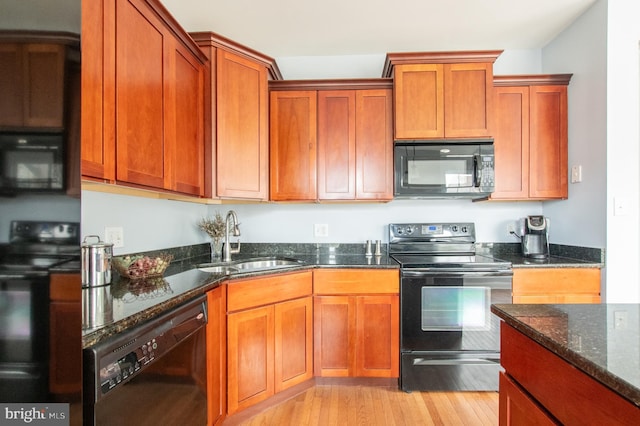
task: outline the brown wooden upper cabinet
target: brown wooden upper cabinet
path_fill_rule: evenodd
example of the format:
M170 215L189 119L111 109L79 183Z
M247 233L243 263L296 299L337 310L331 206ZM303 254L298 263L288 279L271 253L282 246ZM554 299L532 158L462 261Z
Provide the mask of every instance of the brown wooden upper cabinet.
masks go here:
M205 56L158 0L106 0L102 2L82 2L82 52L83 56L82 79L82 174L85 179L165 190L196 196L204 196L203 88Z
M362 200L389 201L393 198L393 185L392 92L390 79L377 80L355 80L300 82L275 82L271 84L270 124L271 132L270 144L271 160L270 170L271 188L270 199L275 201Z
M495 87L495 111L496 123L494 136L495 158L495 191L490 198L494 200L531 200L564 199L568 198L568 165L567 152L568 148L567 89L571 74L553 75L499 76L494 77Z
M268 196L268 167L269 162L268 141L268 81L283 79L274 59L212 32L199 32L190 34L209 59L206 69L205 86L205 144L207 163L206 174L207 196L212 198L266 200Z
M492 136L493 106L493 64L502 51L478 51L474 52L430 52L408 53L388 53L382 77L394 77L395 140L459 138L487 138Z
M67 37L54 40L56 34L42 35L43 39L48 38L51 42L33 42L39 35L32 33L18 34L14 30L15 37L7 38L15 42L4 42L4 32L0 33L0 129L15 130L26 128L53 131L62 131L65 126L65 82L68 58L71 52L67 44L74 41Z

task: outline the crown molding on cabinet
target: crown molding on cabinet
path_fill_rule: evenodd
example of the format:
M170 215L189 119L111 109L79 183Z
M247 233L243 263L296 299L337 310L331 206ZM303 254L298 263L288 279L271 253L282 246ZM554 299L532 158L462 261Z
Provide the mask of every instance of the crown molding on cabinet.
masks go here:
M568 85L571 79L573 74L548 74L542 75L510 75L494 76L494 86L520 86L543 85Z
M243 45L223 36L213 32L208 31L206 32L193 32L189 34L198 45L209 44L215 47L222 47L244 56L252 60L260 62L266 66L270 81L271 80L284 80L275 60L274 59L251 48Z
M328 79L306 80L291 80L269 81L269 90L285 91L289 90L293 91L304 90L353 90L376 89L393 89L393 80L389 78L364 78L362 79Z
M437 63L494 63L497 58L504 50L486 50L484 51L454 51L432 52L413 52L387 53L383 69L382 77L393 77L393 67L396 65L406 64Z

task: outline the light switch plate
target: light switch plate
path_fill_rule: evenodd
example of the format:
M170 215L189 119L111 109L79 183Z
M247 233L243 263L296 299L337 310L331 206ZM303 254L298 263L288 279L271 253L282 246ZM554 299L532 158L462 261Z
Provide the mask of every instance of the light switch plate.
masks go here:
M571 183L577 183L582 182L582 169L581 165L575 165L571 167Z

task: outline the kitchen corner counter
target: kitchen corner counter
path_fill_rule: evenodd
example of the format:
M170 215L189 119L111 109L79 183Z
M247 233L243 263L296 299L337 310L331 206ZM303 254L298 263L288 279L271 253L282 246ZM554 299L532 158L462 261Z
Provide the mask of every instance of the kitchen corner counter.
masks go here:
M491 306L491 311L507 324L561 358L571 365L639 407L640 406L640 304L527 305L510 304L499 304Z
M145 280L133 281L121 279L116 273L112 284L98 287L83 288L83 326L82 343L83 347L89 347L100 341L144 322L168 310L178 306L227 282L231 283L235 280L279 273L286 273L318 268L398 269L399 265L385 253L381 256L367 256L344 248L340 250L320 250L299 254L284 252L285 256L302 261L301 265L278 269L266 270L229 275L203 272L196 266L210 261L208 254L172 262L164 276ZM274 255L283 256L282 252L275 253L262 247L262 251L246 250L240 255L234 256L233 260L243 260Z
M528 258L523 256L519 243L479 243L476 248L477 254L487 255L502 261L511 262L513 268L604 268L605 264L604 253L603 249L553 244L550 245L550 256L542 259Z

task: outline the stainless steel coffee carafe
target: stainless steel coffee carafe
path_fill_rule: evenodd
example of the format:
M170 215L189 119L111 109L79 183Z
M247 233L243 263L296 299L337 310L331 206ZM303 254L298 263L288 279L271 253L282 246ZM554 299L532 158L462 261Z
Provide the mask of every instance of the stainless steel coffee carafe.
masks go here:
M82 286L87 287L98 286L110 284L112 275L111 271L113 250L113 244L101 241L99 236L95 235L89 235L84 238L81 248ZM86 241L93 238L98 239L93 244Z
M549 257L549 244L548 239L549 219L539 215L533 215L520 219L520 232L522 252L524 257L543 259Z

